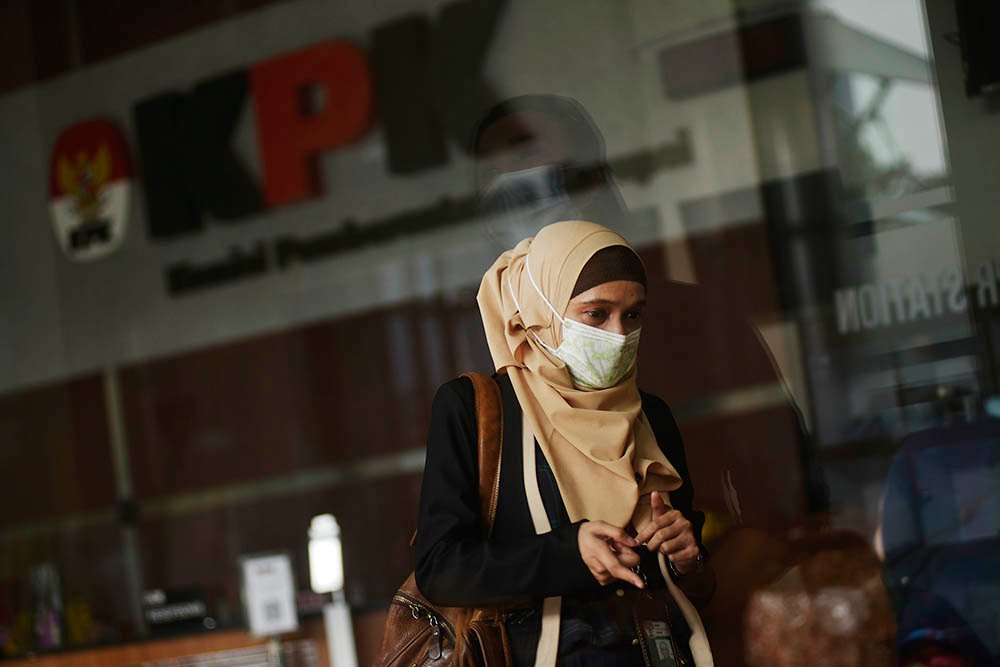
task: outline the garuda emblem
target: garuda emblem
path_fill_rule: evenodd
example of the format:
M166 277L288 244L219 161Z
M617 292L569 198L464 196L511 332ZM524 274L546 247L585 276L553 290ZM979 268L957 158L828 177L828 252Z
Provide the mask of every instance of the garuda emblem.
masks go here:
M56 140L52 155L50 171L50 207L54 229L60 247L72 259L84 261L97 259L108 255L121 245L127 228L132 178L132 170L125 139L116 125L106 119L91 119L77 123L63 131Z

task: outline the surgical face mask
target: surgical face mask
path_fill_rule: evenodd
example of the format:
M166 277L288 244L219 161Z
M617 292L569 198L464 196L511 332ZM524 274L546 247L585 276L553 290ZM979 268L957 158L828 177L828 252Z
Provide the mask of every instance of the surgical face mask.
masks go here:
M521 239L533 236L543 227L551 223L563 220L584 219L583 211L594 195L593 188L574 187L571 195L566 181L581 181L586 175L594 171L557 164L548 164L498 175L483 195L480 204L481 214L486 217L492 235L505 247L512 247Z
M625 335L607 331L561 316L547 299L534 280L526 259L525 268L531 284L542 299L563 325L563 339L558 348L553 348L536 336L537 341L565 364L573 382L578 388L601 389L612 387L622 380L635 364L641 329ZM508 285L514 299L516 307L521 309L508 279Z

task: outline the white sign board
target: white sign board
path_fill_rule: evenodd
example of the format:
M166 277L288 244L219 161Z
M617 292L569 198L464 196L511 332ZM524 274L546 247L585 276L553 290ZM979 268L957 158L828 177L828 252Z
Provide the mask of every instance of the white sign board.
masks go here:
M251 634L259 636L272 636L282 633L297 630L299 626L296 609L296 594L290 555L281 553L244 556L240 561L246 617Z

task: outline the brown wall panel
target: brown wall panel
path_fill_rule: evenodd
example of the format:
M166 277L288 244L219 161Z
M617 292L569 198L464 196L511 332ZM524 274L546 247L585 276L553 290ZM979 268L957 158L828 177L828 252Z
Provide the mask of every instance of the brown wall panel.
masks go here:
M685 450L696 491L696 505L703 509L726 513L727 507L723 493L723 473L728 471L737 494L745 523L751 527L767 529L785 529L800 521L805 516L805 492L803 484L802 464L795 412L789 407L777 407L758 411L710 417L681 423L680 429L685 442Z
M729 308L737 308L754 321L774 321L780 314L780 305L770 248L770 236L765 221L728 227L708 233L693 235L686 239L698 283L717 291L725 297L725 305Z
M124 369L121 374L125 416L137 497L141 497L281 474L291 471L303 453L302 442L309 440L295 401L300 383L290 359L287 334L216 347Z
M4 64L0 71L0 95L67 72L76 66L101 61L214 22L239 15L280 0L157 0L146 2L132 2L125 0L4 0L0 5L0 58Z
M0 4L0 26L4 26L3 37L0 41L0 57L5 66L0 69L0 93L10 91L33 82L37 77L36 60L30 10L30 0L11 0Z
M333 512L341 525L345 562L346 590L353 604L361 606L386 604L394 591L412 568L412 557L408 542L416 523L416 506L419 495L420 475L411 474L355 482L317 491L262 499L242 504L162 516L144 517L140 522L140 542L147 587L175 587L202 586L211 599L225 603L232 613L238 613L239 597L237 559L244 554L280 549L291 550L298 588L309 589L307 532L312 515Z
M649 284L647 307L643 323L643 334L640 346L639 377L640 386L645 390L659 395L669 402L677 402L716 395L756 385L775 383L777 376L776 371L743 310L724 292L714 287L663 281Z
M0 62L4 63L0 70L0 94L5 93L68 70L72 62L69 19L66 0L4 0L0 5Z
M128 367L121 372L126 423L137 496L143 498L277 476L320 466L336 465L424 446L432 396L439 384L469 369L489 372L480 324L472 325L471 308L430 300L352 316Z
M309 421L315 425L317 438L339 449L341 458L360 458L424 445L432 388L427 381L429 365L434 362L427 349L430 344L442 345L442 340L429 341L420 311L424 309L432 324L439 322L440 314L432 302L424 308L404 305L359 317L338 320L304 329L296 341L296 355L302 369L304 395L299 398L308 407Z
M100 376L90 376L0 396L0 469L3 473L3 491L0 506L0 526L40 518L111 507L116 502L111 453L102 382Z
M640 358L640 386L672 402L709 397L753 386L774 383L778 376L767 351L757 336L753 324L774 321L779 315L778 298L771 266L766 227L762 224L751 224L691 237L674 243L684 244L693 261L698 284L682 283L670 280L666 260L669 244L656 244L639 250L648 273L648 305L644 319Z
M89 63L105 59L202 26L221 19L233 17L244 12L272 3L277 0L155 0L144 2L133 2L129 0L87 0L78 3L80 37L84 62Z

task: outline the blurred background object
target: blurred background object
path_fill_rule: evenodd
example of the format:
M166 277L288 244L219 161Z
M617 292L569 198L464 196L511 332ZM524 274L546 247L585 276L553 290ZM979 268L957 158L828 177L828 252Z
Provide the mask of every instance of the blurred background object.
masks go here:
M748 664L780 667L798 665L865 667L892 664L896 621L888 594L882 581L880 564L868 545L856 535L832 533L803 537L788 546L793 566L782 573L781 577L753 594L746 612L746 652Z

